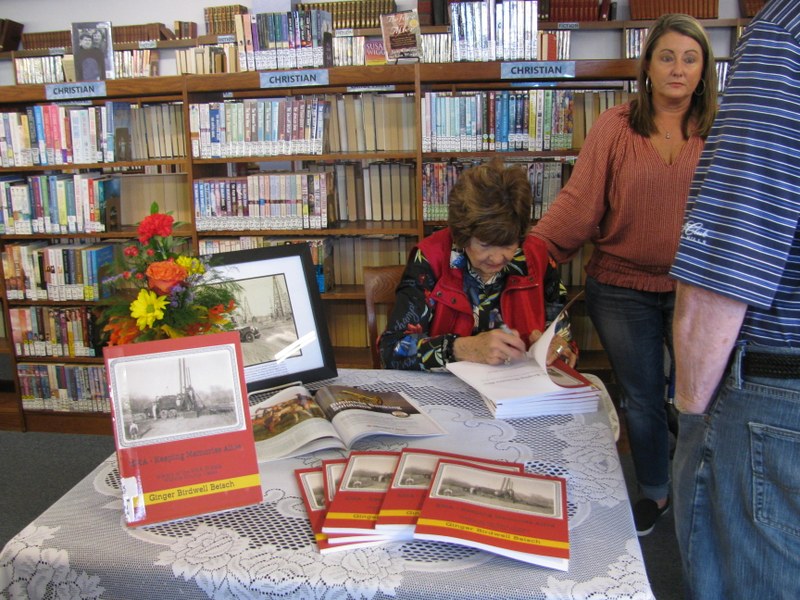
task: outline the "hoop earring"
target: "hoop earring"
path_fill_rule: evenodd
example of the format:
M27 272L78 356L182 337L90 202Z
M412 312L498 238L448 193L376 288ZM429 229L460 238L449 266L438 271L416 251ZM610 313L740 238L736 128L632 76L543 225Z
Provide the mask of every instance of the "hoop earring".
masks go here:
M645 90L648 94L652 93L652 83L649 77L650 76L647 76L645 82Z
M703 96L706 90L706 83L704 79L701 79L700 82L694 91L694 94L698 96ZM700 89L700 84L702 84L702 89Z

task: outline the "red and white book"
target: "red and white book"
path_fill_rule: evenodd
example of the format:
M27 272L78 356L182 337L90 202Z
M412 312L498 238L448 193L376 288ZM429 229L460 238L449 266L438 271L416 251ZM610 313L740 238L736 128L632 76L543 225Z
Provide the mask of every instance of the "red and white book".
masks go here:
M568 523L566 482L563 478L523 473L513 473L495 468L441 460L415 526L414 539L441 541L465 545L529 563L564 571L568 569L570 548Z
M106 347L104 353L111 399L112 419L119 470L125 521L130 526L149 524L240 507L261 502L262 492L251 423L246 406L247 399L239 334L235 331L213 334Z
M328 505L325 482L322 467L315 468L297 469L295 473L301 496L308 515L312 531L318 548L321 554L326 554L334 551L381 544L386 542L386 536L378 535L351 535L329 536L321 531Z
M375 524L389 484L393 476L400 456L399 452L354 452L349 456L337 490L328 509L321 532L328 534L376 534Z
M524 465L451 453L445 453L427 449L409 448L402 451L396 470L382 503L375 526L376 530L398 533L409 539L413 538L414 529L439 461L444 459L453 460L493 467L514 472L524 472Z

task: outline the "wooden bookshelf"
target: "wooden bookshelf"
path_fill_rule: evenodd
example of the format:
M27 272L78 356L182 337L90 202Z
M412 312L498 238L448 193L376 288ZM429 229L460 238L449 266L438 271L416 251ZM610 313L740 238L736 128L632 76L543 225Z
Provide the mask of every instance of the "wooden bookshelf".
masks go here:
M326 69L327 82L321 85L262 88L261 72L174 76L106 81L106 96L88 100L97 107L109 100L122 100L140 104L180 103L187 155L121 162L0 168L0 175L19 175L26 177L41 173L69 173L96 170L122 171L126 169L162 166L174 168L185 182L186 192L179 200L182 213L190 216L186 228L181 231L195 245L207 238L236 238L241 236L324 237L333 240L335 256L337 248L362 248L374 245L377 252L384 252L388 246L390 253L359 257L360 265L405 263L405 252L437 224L423 219L423 164L453 159L484 160L499 153L494 151L424 152L422 147L421 100L431 91L446 90L454 93L541 87L542 80L523 82L503 80L501 62L482 63L413 64L360 67L337 67ZM369 152L355 150L317 153L237 156L209 158L191 155L190 105L200 103L231 103L248 99L292 98L316 94L330 95L365 94L405 94L413 104L413 149ZM413 168L413 199L410 217L404 220L350 218L330 221L327 227L308 229L236 229L200 230L197 226L192 190L195 182L203 178L258 173L273 166L295 173L313 165L332 168L341 163L368 165L383 162L406 164ZM328 323L336 349L337 364L341 367L370 367L364 312L364 295L356 265L352 280L341 281L321 295L327 312L334 317ZM20 382L15 380L15 391L0 392L0 428L97 433L110 433L109 414L61 412L24 408L20 399ZM594 86L601 87L636 78L636 61L616 58L574 61L574 78L551 80L558 88L577 89ZM24 112L28 106L50 102L44 85L0 86L0 112ZM133 223L124 223L123 230L98 234L5 234L0 241L0 248L23 241L95 238L123 240L133 237ZM520 150L500 153L504 158L529 160L548 159L560 160L577 155L577 149L543 151ZM607 377L611 374L604 353L589 349L582 354L582 369ZM99 364L101 359L20 357L18 362L61 362L67 364ZM9 306L49 305L44 301L10 300L2 298L3 319L9 324ZM586 29L617 29L630 23L581 23ZM135 198L135 194L121 201L150 204L147 197ZM54 305L83 306L90 303L71 301L48 303ZM12 349L6 340L5 352L17 366ZM157 43L184 44L187 39ZM738 27L739 20L719 26Z

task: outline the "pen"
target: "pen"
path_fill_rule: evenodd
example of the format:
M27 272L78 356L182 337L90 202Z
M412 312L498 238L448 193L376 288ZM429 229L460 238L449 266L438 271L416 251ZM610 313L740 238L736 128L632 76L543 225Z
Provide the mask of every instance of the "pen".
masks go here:
M505 333L513 335L517 335L505 324L499 312L495 312L494 319L495 328L498 328Z

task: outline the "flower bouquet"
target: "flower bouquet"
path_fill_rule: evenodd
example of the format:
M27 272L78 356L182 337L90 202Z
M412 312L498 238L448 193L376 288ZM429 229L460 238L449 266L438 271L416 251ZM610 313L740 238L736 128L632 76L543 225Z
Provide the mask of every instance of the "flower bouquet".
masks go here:
M185 240L173 236L174 219L171 215L160 213L157 204L153 202L149 215L140 222L137 229L137 240L124 247L118 271L111 279L114 295L104 309L102 318L107 345L115 345L220 332L233 329L231 315L236 306L234 293L238 286L236 282L215 278L213 271L205 260L187 255L181 250L185 245Z

